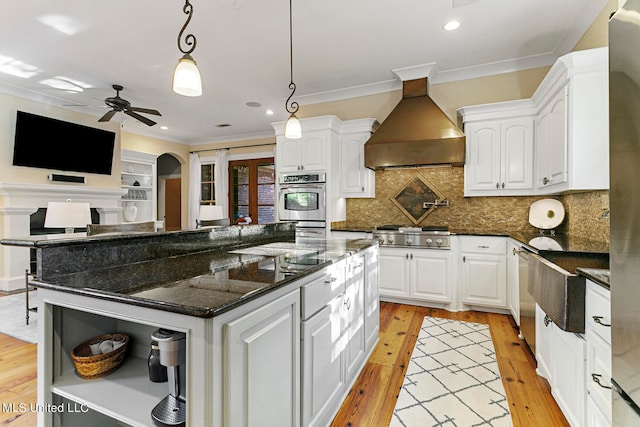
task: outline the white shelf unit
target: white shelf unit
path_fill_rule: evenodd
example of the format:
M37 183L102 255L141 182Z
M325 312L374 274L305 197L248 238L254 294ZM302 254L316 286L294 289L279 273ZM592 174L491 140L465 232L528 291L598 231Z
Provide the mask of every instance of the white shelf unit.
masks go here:
M123 194L121 201L121 205L123 209L127 206L132 204L136 206L137 211L134 222L157 220L157 156L149 154L123 150L121 156L121 188L127 192ZM128 222L122 213L120 216L120 222Z

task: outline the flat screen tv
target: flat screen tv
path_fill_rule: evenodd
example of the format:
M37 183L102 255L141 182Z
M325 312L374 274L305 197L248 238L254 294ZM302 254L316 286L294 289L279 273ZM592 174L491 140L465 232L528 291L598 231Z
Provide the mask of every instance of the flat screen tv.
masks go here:
M67 171L111 175L115 140L115 132L89 127L20 111L17 111L13 159L13 165Z

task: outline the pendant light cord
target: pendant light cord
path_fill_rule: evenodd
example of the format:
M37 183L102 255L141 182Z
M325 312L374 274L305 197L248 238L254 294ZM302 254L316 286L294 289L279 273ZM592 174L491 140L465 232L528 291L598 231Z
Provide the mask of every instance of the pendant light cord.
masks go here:
M299 104L295 101L290 102L290 101L294 94L296 89L296 85L293 81L293 52L292 29L292 0L289 0L289 11L290 43L290 75L291 79L290 82L289 87L292 91L290 95L287 99L285 105L286 111L291 114L295 114L299 108Z

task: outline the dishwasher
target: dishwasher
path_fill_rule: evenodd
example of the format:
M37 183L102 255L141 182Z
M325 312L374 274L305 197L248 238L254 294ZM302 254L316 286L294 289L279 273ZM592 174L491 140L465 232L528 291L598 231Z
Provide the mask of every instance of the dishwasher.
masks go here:
M513 249L517 252L519 259L518 265L519 295L520 338L526 342L534 355L535 353L535 340L536 336L535 325L535 312L536 302L528 290L529 274L529 259L530 253L526 248L522 247L519 249Z

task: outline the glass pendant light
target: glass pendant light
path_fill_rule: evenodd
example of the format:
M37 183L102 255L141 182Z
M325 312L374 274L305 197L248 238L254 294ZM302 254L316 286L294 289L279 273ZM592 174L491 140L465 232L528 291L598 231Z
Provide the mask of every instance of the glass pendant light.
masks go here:
M200 73L197 67L196 63L191 54L195 49L196 45L196 38L192 33L185 36L184 43L191 48L183 48L181 44L182 36L191 19L193 8L189 1L187 0L183 8L183 12L187 15L187 19L179 33L178 38L178 48L183 54L174 71L173 82L173 91L181 95L193 97L202 95L202 86Z
M292 20L292 0L289 0L290 6L289 14L290 20L290 74L291 78L289 87L292 91L285 104L285 107L290 116L285 125L285 137L289 139L299 139L302 135L300 122L295 114L299 108L299 104L295 101L290 102L290 101L294 94L296 89L296 85L293 81L293 65Z

